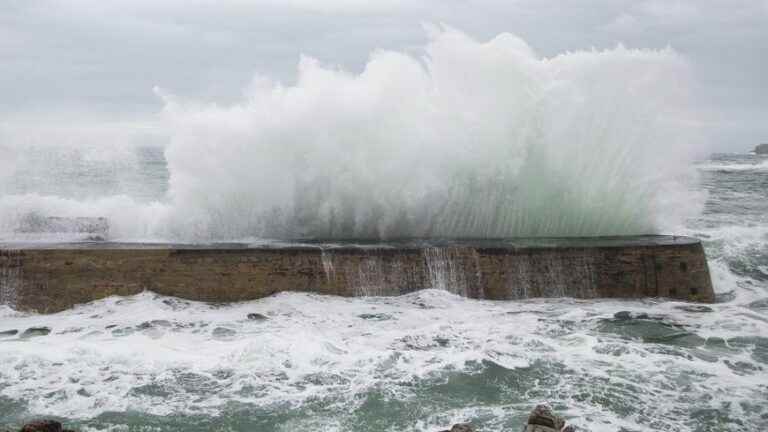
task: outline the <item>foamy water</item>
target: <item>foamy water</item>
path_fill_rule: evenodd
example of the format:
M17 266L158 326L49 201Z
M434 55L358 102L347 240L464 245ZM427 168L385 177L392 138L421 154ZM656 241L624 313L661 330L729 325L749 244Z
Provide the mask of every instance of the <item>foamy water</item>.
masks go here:
M282 294L263 300L219 307L146 294L125 298L112 298L52 316L22 316L7 310L2 315L3 329L46 326L53 330L48 336L2 338L0 376L6 408L21 399L26 410L12 411L11 422L29 412L65 417L79 426L101 429L117 425L153 425L163 431L189 424L188 430L203 430L210 424L262 425L267 430L289 430L309 426L321 430L382 430L399 427L430 431L453 422L469 420L486 430L503 430L519 421L533 402L547 400L564 410L573 422L595 431L649 429L700 430L712 415L757 425L768 406L763 397L768 380L762 369L768 365L768 321L764 317L766 305L735 302L713 306L711 311L682 312L680 303L557 300L551 301L491 302L464 299L443 291L431 290L400 297L349 299L302 294ZM651 314L649 318L624 320L613 318L620 311ZM248 313L262 314L266 319L248 319Z
M764 171L768 170L768 160L758 158L758 159L744 163L735 163L727 161L716 161L713 163L702 163L695 165L699 169L709 171Z

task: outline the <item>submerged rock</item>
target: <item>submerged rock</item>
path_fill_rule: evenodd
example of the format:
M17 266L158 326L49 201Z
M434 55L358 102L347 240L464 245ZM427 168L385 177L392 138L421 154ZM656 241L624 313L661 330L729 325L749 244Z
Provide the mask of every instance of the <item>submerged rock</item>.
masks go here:
M48 327L31 327L26 330L19 336L22 338L29 338L39 336L45 336L51 333L51 329Z
M643 313L635 314L629 311L621 311L614 314L614 319L621 321L627 320L638 319L648 319L651 317L647 313Z
M14 329L12 329L8 330L0 331L0 337L14 336L14 335L18 334L18 330Z
M262 314L256 313L249 313L248 312L247 317L249 320L260 321L268 320L268 317Z

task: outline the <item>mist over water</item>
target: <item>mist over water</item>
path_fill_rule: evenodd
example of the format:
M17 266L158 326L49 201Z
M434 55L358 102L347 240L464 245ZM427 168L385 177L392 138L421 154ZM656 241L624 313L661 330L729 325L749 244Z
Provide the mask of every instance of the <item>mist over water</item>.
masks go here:
M21 217L31 212L48 216L102 216L110 219L112 239L199 241L251 238L352 238L570 236L654 233L673 229L699 210L702 198L689 190L695 179L689 164L695 155L691 124L695 114L687 94L689 68L672 50L632 50L620 46L606 51L579 51L548 58L539 57L523 40L506 33L482 44L451 28L429 28L429 40L421 57L395 52L374 51L361 74L350 73L308 57L300 59L296 84L284 85L259 76L248 86L240 103L225 105L186 100L155 89L166 105L159 117L171 140L147 159L142 147L58 145L35 156L34 149L15 143L5 144L16 154L11 174L0 177L0 231L11 234ZM92 148L98 148L101 160L88 161Z

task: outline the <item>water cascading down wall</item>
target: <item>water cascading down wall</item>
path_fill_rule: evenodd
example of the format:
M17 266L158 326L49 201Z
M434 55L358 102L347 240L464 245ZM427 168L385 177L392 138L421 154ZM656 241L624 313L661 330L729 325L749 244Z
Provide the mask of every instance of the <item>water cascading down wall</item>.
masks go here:
M714 296L706 260L700 243L692 238L663 236L513 241L397 242L370 244L338 243L278 244L258 247L236 244L190 246L93 243L87 244L34 246L15 249L7 244L0 253L0 302L18 309L50 313L111 295L130 295L146 290L187 299L211 302L231 302L261 298L282 291L300 291L347 296L390 296L427 288L443 289L472 298L502 300L541 297L616 298L663 297L692 301L712 302Z

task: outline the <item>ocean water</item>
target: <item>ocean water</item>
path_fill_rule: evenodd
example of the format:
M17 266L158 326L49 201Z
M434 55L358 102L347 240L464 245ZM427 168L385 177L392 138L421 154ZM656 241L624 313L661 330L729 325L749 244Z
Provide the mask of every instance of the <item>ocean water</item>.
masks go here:
M695 236L704 240L718 301L710 306L650 299L640 301L552 299L505 302L466 299L442 290L427 290L399 297L340 298L287 292L261 300L234 304L204 304L145 293L130 297L113 297L53 315L27 314L0 305L0 428L13 428L34 417L53 417L80 431L435 431L458 422L471 422L481 431L520 430L527 413L536 403L549 402L573 424L590 431L713 431L764 430L768 428L768 159L756 155L715 155L694 165L701 175L699 185L691 194L706 194L705 206L676 233ZM29 189L50 194L65 194L60 185L28 174ZM165 194L162 164L149 164L154 194ZM127 188L137 180L111 183L113 189ZM51 332L29 329L47 327Z

